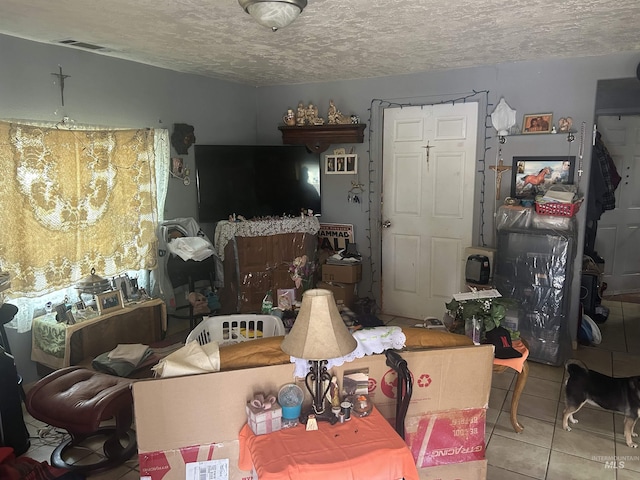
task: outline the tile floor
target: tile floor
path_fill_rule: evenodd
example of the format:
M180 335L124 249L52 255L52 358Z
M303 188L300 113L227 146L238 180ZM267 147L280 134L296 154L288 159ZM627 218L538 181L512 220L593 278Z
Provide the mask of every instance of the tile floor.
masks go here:
M488 467L487 480L623 480L640 479L640 449L626 447L623 435L623 417L598 408L586 406L574 416L580 421L567 433L562 427L562 411L564 407L562 388L564 369L529 361L530 373L519 404L518 419L525 428L521 434L514 433L509 419L510 405L516 375L510 373L494 374L487 416L486 434ZM603 338L601 344L595 347L579 346L572 356L583 361L591 368L612 376L640 375L640 304L603 301L603 305L610 307L610 314L605 324L599 325ZM388 324L416 324L405 319L382 318ZM636 432L640 434L640 425L636 425ZM612 468L617 460L617 468Z
M628 448L624 442L622 416L594 407L584 407L576 416L579 421L570 432L563 431L561 424L563 401L562 384L564 372L562 367L554 367L530 361L530 374L520 401L518 417L525 430L519 434L514 433L509 420L510 404L515 375L507 372L494 375L487 416L486 434L488 467L488 480L525 480L530 479L553 480L625 480L640 479L640 449ZM572 355L586 362L589 367L614 376L640 375L640 304L603 301L610 310L609 320L600 326L603 339L601 344L595 347L580 346ZM51 452L60 441L55 431L39 437L40 429L48 427L26 414L25 419L32 437L32 447L26 455L40 461L49 461ZM90 476L91 480L131 480L140 478L136 457L114 470ZM417 321L380 315L385 324L414 325ZM95 457L96 451L78 451L78 462ZM168 328L178 333L183 326L182 322L172 322Z

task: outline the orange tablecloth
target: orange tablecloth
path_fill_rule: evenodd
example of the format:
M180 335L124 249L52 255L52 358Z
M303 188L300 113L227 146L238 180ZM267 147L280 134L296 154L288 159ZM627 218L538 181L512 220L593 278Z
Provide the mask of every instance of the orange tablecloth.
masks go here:
M349 421L342 424L331 425L326 422L318 422L319 430L306 432L304 424L269 434L256 436L246 424L239 434L240 445L239 468L243 470L250 470L254 467L260 480L281 480L286 479L323 480L330 479L353 480L388 480L395 479L418 480L418 474L412 454L404 441L375 408L370 416L361 418L354 417Z
M507 359L502 359L494 358L494 365L503 365L512 368L518 372L522 372L523 364L528 359L529 351L521 340L517 340L512 342L513 348L523 354L521 358Z

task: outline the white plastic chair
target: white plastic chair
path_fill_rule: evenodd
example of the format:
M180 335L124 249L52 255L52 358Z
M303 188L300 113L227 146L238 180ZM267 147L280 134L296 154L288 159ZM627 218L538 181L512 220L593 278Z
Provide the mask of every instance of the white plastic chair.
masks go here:
M199 345L204 345L214 341L220 345L236 343L268 337L279 336L285 334L285 329L281 319L275 316L269 315L255 315L239 314L237 315L225 315L204 317L202 321L190 332L186 339L185 344L197 339Z

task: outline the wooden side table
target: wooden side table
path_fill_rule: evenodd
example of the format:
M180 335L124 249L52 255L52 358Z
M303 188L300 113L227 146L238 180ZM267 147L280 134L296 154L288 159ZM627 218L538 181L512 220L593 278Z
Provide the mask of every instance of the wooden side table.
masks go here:
M502 373L508 369L513 369L517 375L511 402L510 416L510 420L515 432L520 433L524 430L524 426L520 424L517 418L517 413L520 397L527 381L529 370L527 359L529 352L528 347L523 339L513 343L513 348L523 353L523 358L517 359L519 362L512 360L508 360L494 359L493 372L498 373Z

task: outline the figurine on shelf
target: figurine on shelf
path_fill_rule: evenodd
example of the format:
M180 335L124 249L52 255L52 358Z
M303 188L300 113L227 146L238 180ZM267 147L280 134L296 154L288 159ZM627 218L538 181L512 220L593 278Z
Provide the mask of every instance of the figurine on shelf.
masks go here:
M296 124L296 115L293 109L288 109L286 113L283 117L283 121L285 125L290 126L295 126Z
M572 126L572 122L573 122L571 117L563 117L558 120L558 128L560 132L568 132L570 131Z
M297 109L296 116L296 125L299 126L304 126L306 122L306 111L302 102L299 102Z
M328 124L343 124L350 123L351 119L343 115L337 108L332 100L330 100L328 111Z
M325 120L318 116L318 109L314 104L310 103L306 110L306 125L323 125Z

